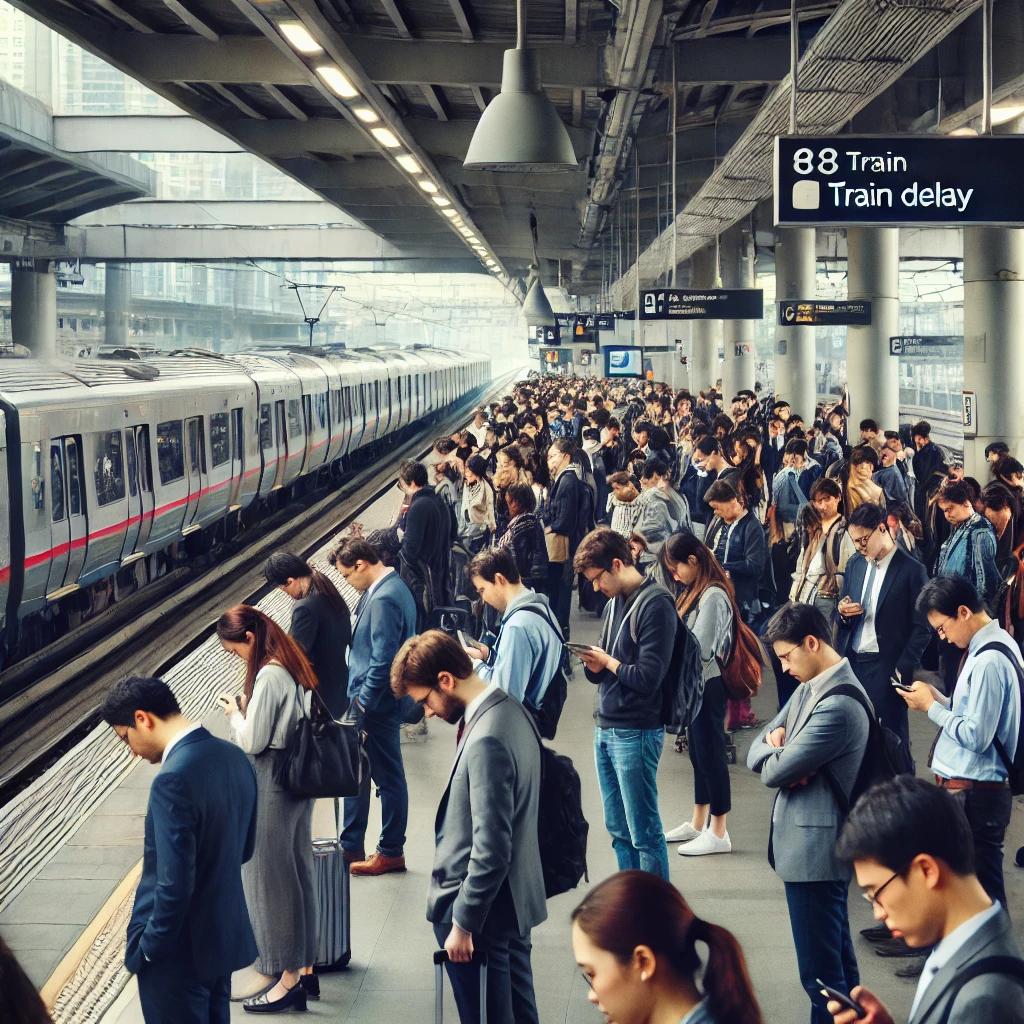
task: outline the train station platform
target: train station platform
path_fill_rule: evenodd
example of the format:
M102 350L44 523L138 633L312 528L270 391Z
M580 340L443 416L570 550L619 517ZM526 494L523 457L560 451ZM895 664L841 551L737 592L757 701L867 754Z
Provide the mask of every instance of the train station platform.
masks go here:
M140 866L148 788L157 768L134 759L108 728L101 727L0 813L5 852L0 852L0 932L48 999L57 1024L137 1024L143 1020L134 982L123 969L124 931ZM433 1002L432 931L423 914L433 855L433 821L455 745L454 728L431 719L426 739L402 744L410 795L406 873L352 880L352 962L346 971L321 976L322 1001L310 1004L308 1017L344 1024L417 1024L429 1018ZM743 765L752 732L737 733L738 764L730 769L734 807L729 819L732 854L682 859L670 848L671 877L700 915L733 930L744 948L766 1022L796 1024L807 1019L807 1003L799 984L783 888L766 860L771 795ZM571 952L569 914L584 892L585 886L548 902L549 919L533 933L533 966L541 1021L579 1024L596 1019ZM604 826L592 754L592 687L577 669L554 747L571 757L581 774L585 813L590 823L589 878L595 883L615 871L614 855ZM221 650L215 638L199 646L166 676L188 714L225 736L224 718L213 706L215 694L241 684L240 664ZM663 821L670 828L686 817L692 804L692 773L687 756L676 753L668 737L660 766L659 787ZM896 979L891 971L903 961L882 960L859 938L855 939L863 982L885 999L898 1021L907 1018L916 983ZM1017 804L1007 836L1007 887L1011 906L1024 906L1024 872L1013 866L1013 853L1024 841L1024 808ZM398 505L394 490L360 518L368 529L391 522ZM923 715L911 717L914 747L921 762L933 734ZM596 641L598 620L574 609L573 638ZM867 907L851 886L850 915L854 931L873 923ZM291 601L275 591L259 605L286 625ZM760 718L768 718L775 707L775 684L769 679L754 704ZM334 824L328 801L320 802L313 830L326 831ZM379 831L379 802L372 803L369 837ZM249 1019L238 1002L232 1004L232 1021ZM313 558L322 564L326 549Z

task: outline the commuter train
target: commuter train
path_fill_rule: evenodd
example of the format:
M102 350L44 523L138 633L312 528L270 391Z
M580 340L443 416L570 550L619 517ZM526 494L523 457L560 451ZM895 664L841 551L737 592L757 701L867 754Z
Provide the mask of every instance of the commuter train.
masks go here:
M480 391L491 378L489 359L440 350L259 350L246 354L176 353L143 361L47 361L0 358L0 477L6 485L0 499L0 665L45 645L119 597L169 570L184 553L196 554L258 520L299 491L374 455L412 425Z

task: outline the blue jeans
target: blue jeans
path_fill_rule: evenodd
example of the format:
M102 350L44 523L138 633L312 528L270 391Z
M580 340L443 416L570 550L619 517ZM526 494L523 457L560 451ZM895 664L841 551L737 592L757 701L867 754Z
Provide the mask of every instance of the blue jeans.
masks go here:
M664 742L664 729L599 728L595 729L595 757L598 780L602 797L606 827L611 836L619 870L638 869L650 872L668 880L668 855L658 803L656 774Z
M381 801L382 817L382 830L377 849L384 856L396 857L403 854L408 815L408 792L400 746L400 732L401 720L395 704L396 711L385 714L367 711L363 724L366 734L366 749L369 761L369 772L364 778L359 795L344 799L344 827L340 838L343 849L351 853L363 852L370 805L370 779L375 783Z
M837 881L785 882L785 889L801 984L811 998L810 1024L832 1024L832 1017L826 1009L827 997L822 994L815 979L820 979L829 986L849 994L860 980L848 919L848 883Z

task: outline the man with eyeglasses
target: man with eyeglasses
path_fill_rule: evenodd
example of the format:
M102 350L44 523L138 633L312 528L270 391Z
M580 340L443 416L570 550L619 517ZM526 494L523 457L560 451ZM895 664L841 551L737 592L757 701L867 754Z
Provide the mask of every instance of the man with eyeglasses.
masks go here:
M847 912L848 866L837 861L834 848L842 816L837 791L848 804L866 750L869 734L867 699L849 664L830 644L831 632L823 614L811 605L788 603L769 620L762 637L772 646L783 667L802 684L750 747L746 763L769 788L776 790L768 844L768 860L784 883L801 984L811 999L810 1024L832 1024L817 978L839 991L848 992L860 981ZM860 697L836 691L840 687L856 690Z
M904 775L871 788L855 805L844 826L836 849L840 858L853 864L857 882L878 919L915 949L931 948L917 987L909 1018L911 1024L1024 1024L1024 963L1005 909L987 893L976 873L971 827L954 795L925 781ZM871 990L856 985L852 990L840 989L858 1003L866 1015L861 1017L833 1000L827 1004L836 1024L895 1024L891 1013ZM991 963L993 957L1002 958L1003 964Z

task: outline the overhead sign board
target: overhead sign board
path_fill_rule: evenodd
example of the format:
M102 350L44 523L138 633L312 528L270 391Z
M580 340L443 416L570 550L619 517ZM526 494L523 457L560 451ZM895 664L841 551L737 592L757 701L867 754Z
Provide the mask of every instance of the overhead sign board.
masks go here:
M891 336L889 340L890 354L904 358L962 358L963 336Z
M559 328L571 330L575 333L581 331L588 332L596 330L614 330L615 322L615 314L611 313L589 314L565 313L555 313L557 324Z
M889 225L1024 224L1024 191L1020 187L1020 169L1024 164L1024 136L954 137L935 135L903 137L842 135L826 137L775 137L774 180L775 223L781 225Z
M615 320L635 320L635 310L618 310L613 313Z
M871 302L858 300L848 301L826 301L790 299L778 302L779 314L778 322L780 326L826 326L843 325L863 326L871 324Z
M572 354L570 350L563 348L542 348L539 352L540 360L545 364L550 366L565 365L569 365L572 361Z
M559 330L557 325L551 326L539 326L534 328L534 332L530 339L530 343L551 344L557 345L560 339Z
M963 431L965 439L972 439L977 437L977 403L975 391L970 390L962 390L962 406L961 410Z
M640 320L721 319L754 319L759 320L763 318L763 291L759 289L708 289L704 290L659 289L641 292Z

